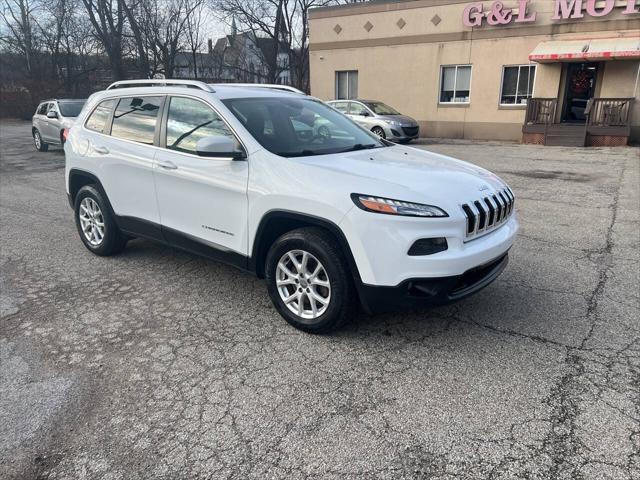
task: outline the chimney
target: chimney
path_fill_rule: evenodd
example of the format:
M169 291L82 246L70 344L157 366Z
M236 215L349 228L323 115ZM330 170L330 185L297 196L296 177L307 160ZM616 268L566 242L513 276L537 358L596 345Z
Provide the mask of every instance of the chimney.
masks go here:
M210 37L207 42L208 46L208 53L211 54L212 54L213 50L213 45L212 40Z

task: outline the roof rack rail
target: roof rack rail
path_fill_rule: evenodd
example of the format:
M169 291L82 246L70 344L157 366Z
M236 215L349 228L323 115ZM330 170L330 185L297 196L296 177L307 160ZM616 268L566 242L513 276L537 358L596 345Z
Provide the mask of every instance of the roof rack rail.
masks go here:
M121 88L131 88L147 86L184 86L188 88L195 88L209 92L215 92L212 86L203 82L194 80L174 79L140 79L138 80L129 80L117 81L108 86L106 90Z
M303 95L307 95L304 92L294 87L286 85L276 84L249 83L216 83L218 84L211 84L216 86L233 87L241 87L262 88L269 89L286 91Z

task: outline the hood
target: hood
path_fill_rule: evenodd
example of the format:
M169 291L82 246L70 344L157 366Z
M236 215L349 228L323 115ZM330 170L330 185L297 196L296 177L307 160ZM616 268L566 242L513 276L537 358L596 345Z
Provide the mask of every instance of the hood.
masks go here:
M401 126L417 126L418 124L416 120L411 117L403 115L379 115L376 117L385 120L390 120L400 122Z
M322 156L298 158L304 164L320 167L324 170L340 173L342 178L351 177L348 183L351 192L425 203L429 202L443 207L443 200L450 206L482 198L503 188L506 184L496 175L482 168L466 162L424 150L408 147L394 146L390 147Z

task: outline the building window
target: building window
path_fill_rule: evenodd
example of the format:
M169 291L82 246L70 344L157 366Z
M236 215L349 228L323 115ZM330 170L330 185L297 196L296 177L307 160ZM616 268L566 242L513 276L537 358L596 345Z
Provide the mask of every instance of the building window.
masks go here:
M470 103L471 65L454 65L452 66L441 66L441 73L440 96L440 103Z
M335 99L353 99L358 97L358 71L353 71L336 71L335 78Z
M532 97L536 69L535 65L519 65L515 66L504 66L503 70L500 105L509 105L526 104L528 99Z

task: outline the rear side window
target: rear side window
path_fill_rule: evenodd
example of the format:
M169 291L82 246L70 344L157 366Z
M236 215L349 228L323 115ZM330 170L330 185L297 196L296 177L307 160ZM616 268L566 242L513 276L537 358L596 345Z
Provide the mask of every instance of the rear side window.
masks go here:
M337 103L332 103L331 106L337 110L345 114L348 112L348 102L335 102Z
M44 102L46 103L41 104L38 109L37 112L37 114L44 115L47 113L48 103Z
M197 100L181 97L171 97L167 118L166 139L166 148L196 155L196 143L203 138L213 136L224 136L235 140L235 136L212 108Z
M89 129L101 133L109 133L106 129L107 123L111 112L116 101L112 99L110 100L105 100L98 105L90 115L85 125L87 129Z
M163 97L128 97L120 99L114 115L111 131L111 136L144 144L153 145L156 125L163 99Z

